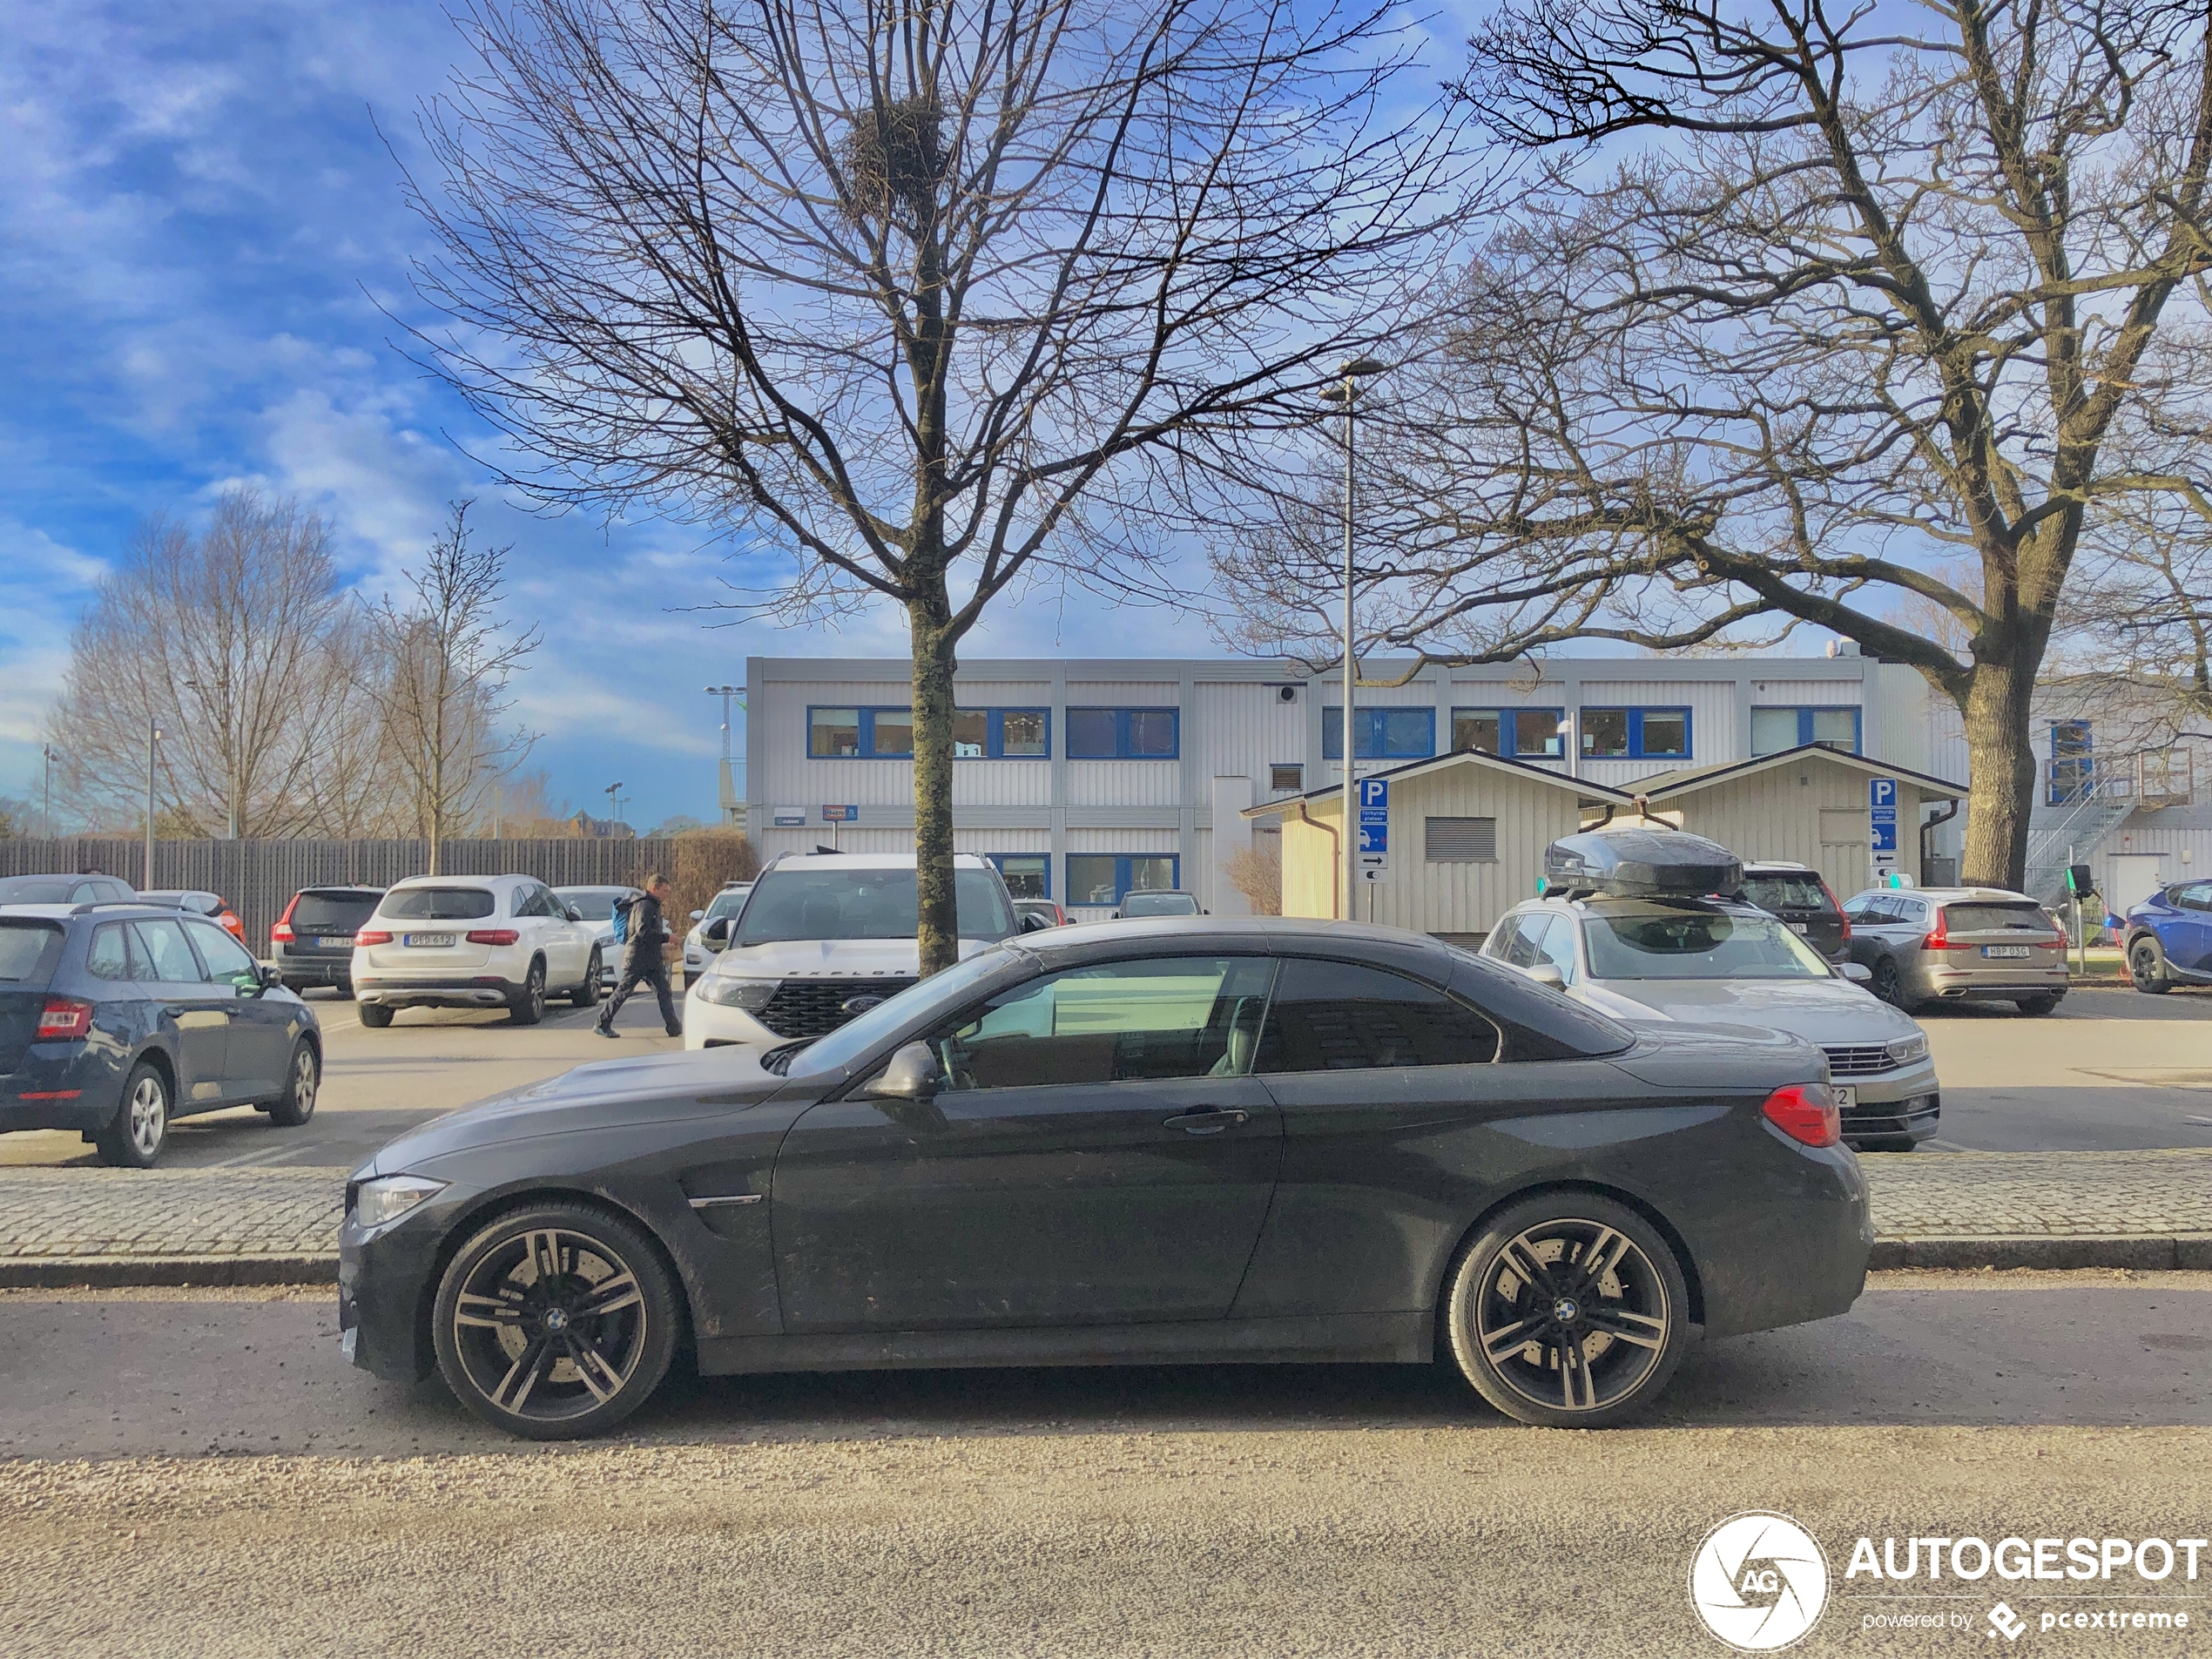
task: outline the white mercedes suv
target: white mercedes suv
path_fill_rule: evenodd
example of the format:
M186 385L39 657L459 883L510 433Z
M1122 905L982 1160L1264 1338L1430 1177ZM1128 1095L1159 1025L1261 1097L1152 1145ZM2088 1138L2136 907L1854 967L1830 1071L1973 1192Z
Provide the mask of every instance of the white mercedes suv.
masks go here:
M821 853L780 858L760 874L738 916L706 924L724 929L728 941L687 990L684 1024L686 1049L735 1044L770 1045L825 1035L860 1013L916 982L918 976L916 860L913 854ZM954 860L962 957L1022 930L998 871L983 858L961 854Z
M543 1017L549 995L561 995L579 1008L597 1003L601 985L601 951L593 929L539 880L522 874L488 877L426 876L406 879L386 891L374 913L355 935L349 974L363 1026L386 1028L400 1008L414 1007L506 1008L514 1024L534 1025Z

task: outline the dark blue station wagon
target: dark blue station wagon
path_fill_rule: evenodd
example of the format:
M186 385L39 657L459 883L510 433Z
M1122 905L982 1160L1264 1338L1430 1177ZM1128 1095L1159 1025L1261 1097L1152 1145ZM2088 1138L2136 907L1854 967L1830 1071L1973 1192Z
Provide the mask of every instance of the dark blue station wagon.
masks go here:
M150 904L17 905L0 908L0 1130L76 1129L109 1165L145 1168L160 1156L172 1118L250 1103L285 1127L304 1124L314 1111L321 1065L320 1033L314 1013L219 926L201 917Z

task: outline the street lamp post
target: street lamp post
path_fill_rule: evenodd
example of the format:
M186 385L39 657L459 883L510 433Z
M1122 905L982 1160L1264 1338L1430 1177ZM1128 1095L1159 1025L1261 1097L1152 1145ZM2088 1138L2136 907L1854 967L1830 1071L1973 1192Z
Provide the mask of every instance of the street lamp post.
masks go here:
M42 745L42 753L44 763L44 786L43 816L44 833L51 839L54 837L55 828L51 806L51 785L54 763L62 754L51 744Z
M1382 372L1387 366L1374 358L1360 357L1340 365L1341 387L1325 396L1342 401L1344 423L1344 491L1343 687L1341 867L1342 900L1338 914L1346 920L1352 916L1358 873L1356 755L1354 705L1357 678L1354 621L1354 477L1355 432L1354 412L1358 379Z
M152 890L155 887L154 869L155 843L155 788L156 746L160 736L158 725L150 718L147 735L145 811L144 879L142 890Z
M738 698L737 707L743 710L745 686L723 685L703 687L706 694L722 698L721 748L719 786L719 802L725 823L735 822L739 819L741 797L736 787L733 772L732 699Z
M604 791L610 797L610 835L613 834L619 821L619 792L624 786L622 782L618 781L609 786Z

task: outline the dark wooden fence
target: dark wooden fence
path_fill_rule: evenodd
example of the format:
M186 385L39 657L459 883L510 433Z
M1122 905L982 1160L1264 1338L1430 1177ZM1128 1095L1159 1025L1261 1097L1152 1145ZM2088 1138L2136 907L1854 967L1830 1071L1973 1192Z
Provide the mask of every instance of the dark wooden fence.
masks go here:
M266 949L268 931L298 889L311 885L359 883L378 887L426 872L428 844L419 840L161 840L155 845L152 881L145 880L144 843L137 840L103 838L0 840L0 875L92 871L121 878L140 889L197 889L215 892L229 901L246 924L247 943L260 954ZM529 873L556 887L626 884L647 869L672 867L678 861L673 841L661 838L450 840L442 846L442 871L450 874Z

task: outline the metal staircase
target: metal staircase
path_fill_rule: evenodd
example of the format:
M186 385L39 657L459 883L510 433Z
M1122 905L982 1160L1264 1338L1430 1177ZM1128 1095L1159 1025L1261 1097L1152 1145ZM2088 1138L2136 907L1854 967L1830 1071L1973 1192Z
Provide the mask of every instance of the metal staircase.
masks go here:
M2142 804L2134 776L2125 774L2100 778L2080 787L2063 804L2061 814L2054 821L2030 834L2023 891L2047 905L2067 898L2065 874L2071 853L2076 861L2087 861L2095 848Z

